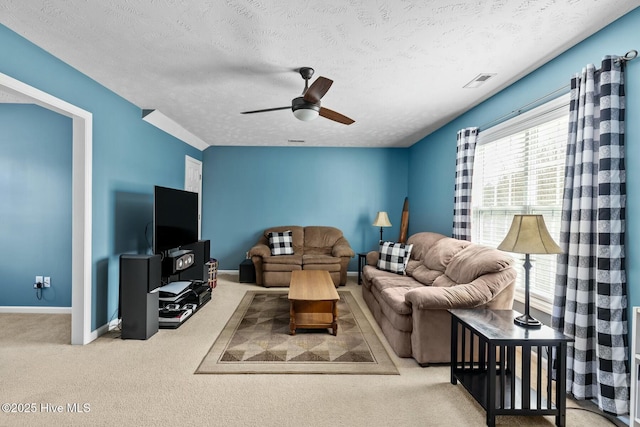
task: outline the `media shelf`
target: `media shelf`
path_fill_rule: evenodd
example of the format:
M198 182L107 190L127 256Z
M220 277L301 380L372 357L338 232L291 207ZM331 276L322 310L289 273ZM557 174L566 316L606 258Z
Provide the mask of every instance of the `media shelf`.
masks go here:
M161 329L177 329L189 319L198 311L205 305L210 301L210 297L209 299L202 303L194 310L189 312L185 315L179 320L173 321L163 321L160 314L159 327Z
M208 285L200 281L192 281L190 285L173 298L164 296L160 298L158 306L158 314L159 320L158 325L160 329L177 329L189 319L207 303L211 300L211 290ZM166 295L160 287L159 295Z

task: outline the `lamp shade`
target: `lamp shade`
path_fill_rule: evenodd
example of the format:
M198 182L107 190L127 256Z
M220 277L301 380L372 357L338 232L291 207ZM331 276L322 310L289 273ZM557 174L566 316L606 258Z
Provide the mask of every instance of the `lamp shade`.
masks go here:
M510 230L502 242L497 248L508 252L530 254L558 254L563 252L550 235L546 226L542 215L514 215Z
M383 211L379 211L381 212L378 212L376 217L372 225L374 226L385 227L391 227L392 225L389 220L387 213Z

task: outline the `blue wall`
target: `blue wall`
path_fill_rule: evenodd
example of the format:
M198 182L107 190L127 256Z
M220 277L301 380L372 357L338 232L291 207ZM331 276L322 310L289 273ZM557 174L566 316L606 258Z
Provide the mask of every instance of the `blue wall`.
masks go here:
M453 216L453 195L455 174L456 134L459 129L472 126L482 126L568 84L572 75L578 72L588 63L599 64L604 56L610 54L622 55L631 49L640 50L640 9L636 9L559 56L496 95L451 122L412 146L410 152L409 196L412 201L410 231L433 230L451 236ZM640 305L640 290L637 285L640 281L640 224L635 220L640 212L640 119L640 58L627 64L626 73L626 88L627 118L626 122L627 188L627 269L630 306Z
M402 206L407 193L408 149L307 148L301 147L211 147L204 151L203 185L206 191L203 200L203 237L211 240L211 255L219 260L221 269L237 269L245 254L258 239L265 228L282 225L328 225L341 229L356 253L369 250L375 247L379 238L379 229L371 225L378 210L387 211L393 226L384 230L384 238L397 239ZM350 264L350 270L357 270L357 257Z
M0 24L0 72L8 75L93 113L93 154L92 255L93 259L92 298L92 325L94 329L106 323L114 317L117 311L119 274L119 255L124 252L145 252L145 246L143 225L151 220L151 202L154 184L183 189L185 155L202 160L201 152L141 120L141 109L127 101ZM135 237L130 236L135 231Z
M0 293L0 305L71 307L71 204L72 124L71 119L34 105L24 104L0 104L0 193L2 201L0 205ZM33 285L36 275L51 277L52 287L42 291L39 300Z

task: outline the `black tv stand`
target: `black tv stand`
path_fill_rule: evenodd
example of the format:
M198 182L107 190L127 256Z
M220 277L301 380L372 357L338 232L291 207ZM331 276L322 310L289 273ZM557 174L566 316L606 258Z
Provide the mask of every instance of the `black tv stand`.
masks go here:
M158 312L160 329L177 329L189 319L198 311L211 300L211 290L208 285L209 284L196 280L191 282L187 292L181 295L173 301L161 300L159 302ZM168 309L170 305L179 307L179 309Z

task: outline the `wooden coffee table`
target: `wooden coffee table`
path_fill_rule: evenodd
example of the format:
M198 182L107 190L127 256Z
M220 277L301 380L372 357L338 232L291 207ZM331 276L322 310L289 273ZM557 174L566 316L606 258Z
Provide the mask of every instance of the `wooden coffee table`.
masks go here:
M328 271L320 270L298 270L292 272L288 296L290 303L290 327L291 335L295 335L296 328L312 328L316 329L327 328L332 328L333 336L337 335L337 320L338 316L337 309L337 303L340 298Z

